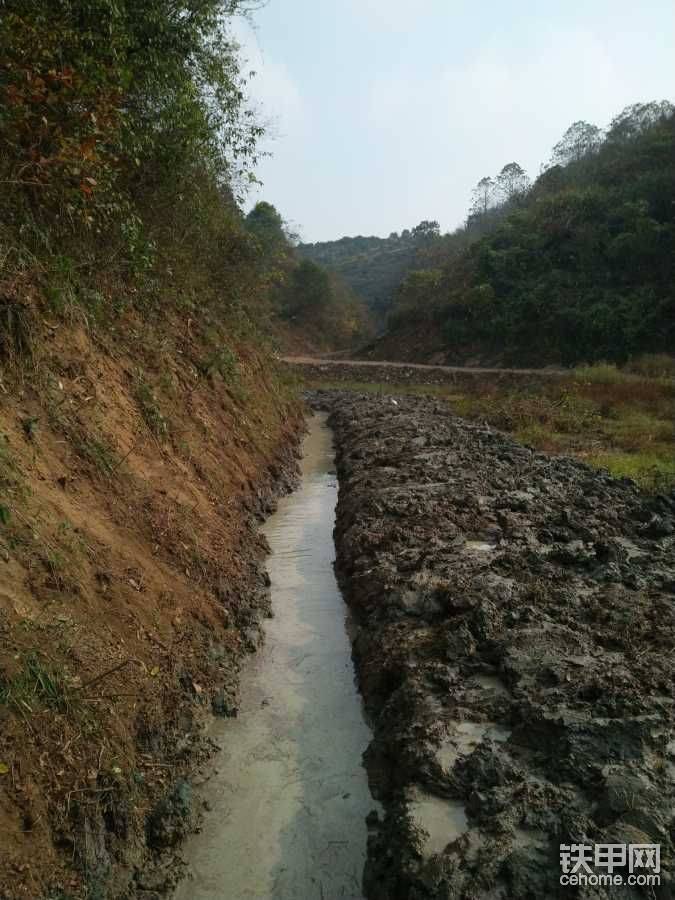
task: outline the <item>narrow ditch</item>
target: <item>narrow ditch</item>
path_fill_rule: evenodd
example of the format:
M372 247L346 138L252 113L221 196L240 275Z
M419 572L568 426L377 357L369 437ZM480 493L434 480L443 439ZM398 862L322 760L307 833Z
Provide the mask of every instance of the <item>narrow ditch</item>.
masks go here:
M187 847L194 880L185 884L175 900L349 898L408 900L480 897L486 900L570 896L560 877L560 846L648 845L661 848L660 892L633 890L625 896L672 896L673 736L675 498L645 496L633 485L564 458L539 454L486 427L463 421L435 401L316 392L310 401L330 410L337 455L324 417L314 417L305 445L301 488L285 499L264 528L272 550L268 565L275 618L267 627L266 644L245 675L241 718L221 727L222 752L206 795L211 807L202 832ZM354 677L351 637L361 691L373 731L366 725ZM352 623L334 575L334 522L340 584L354 619ZM385 813L374 815L367 817L377 800ZM337 499L335 464L340 477L340 503Z
M274 618L266 624L265 644L244 673L239 717L218 724L211 735L222 746L202 795L208 809L200 832L189 840L184 851L191 876L178 889L174 900L243 900L247 898L285 900L360 898L367 843L366 816L373 806L361 757L372 737L365 721L354 677L346 607L335 579L333 531L337 493L332 436L323 413L311 418L302 461L302 481L297 491L281 500L277 511L263 527L271 552L268 562Z

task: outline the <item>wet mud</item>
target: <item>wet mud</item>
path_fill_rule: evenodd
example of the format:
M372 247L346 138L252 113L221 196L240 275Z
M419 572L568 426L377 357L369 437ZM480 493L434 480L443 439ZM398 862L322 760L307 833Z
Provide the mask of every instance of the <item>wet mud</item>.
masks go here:
M673 496L646 497L629 480L618 481L573 460L539 454L491 429L456 418L440 403L412 398L364 397L337 392L316 392L311 402L331 411L340 487L335 536L340 583L357 620L353 646L360 686L375 735L366 753L371 789L385 809L369 839L364 888L370 900L420 900L424 898L673 897L673 682L675 630L675 505ZM661 887L561 887L559 847L571 843L660 843Z
M303 446L302 478L298 491L282 499L263 529L271 550L267 563L273 617L265 627L265 643L242 672L242 690L236 717L222 722L211 735L222 747L198 793L205 807L201 831L187 842L185 854L191 875L179 888L174 900L329 900L362 898L361 885L367 845L366 816L374 806L361 758L372 736L364 720L362 702L356 686L346 619L348 612L338 588L334 572L333 528L337 489L331 434L322 415L313 419Z

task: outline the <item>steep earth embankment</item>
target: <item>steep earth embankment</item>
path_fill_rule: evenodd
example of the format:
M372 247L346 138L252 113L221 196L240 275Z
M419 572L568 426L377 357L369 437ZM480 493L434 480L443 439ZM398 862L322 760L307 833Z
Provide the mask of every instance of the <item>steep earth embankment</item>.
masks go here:
M621 897L672 895L674 610L675 582L675 504L672 497L644 497L631 482L615 480L572 460L535 453L494 430L455 418L444 405L412 398L363 397L325 392L315 401L332 411L340 486L336 528L337 559L344 592L359 621L354 650L360 684L376 735L366 755L371 785L386 812L370 842L365 884L370 900L437 898L609 897L612 889L560 887L559 844L661 844L661 888L616 888Z
M256 526L297 477L296 446L304 422L282 376L250 339L232 337L225 347L205 320L187 319L168 308L158 319L127 314L115 327L98 330L44 321L26 306L18 308L33 350L19 366L4 357L0 399L0 817L0 898L155 898L173 879L170 851L190 827L194 811L187 777L194 763L210 751L200 726L210 713L235 715L240 659L260 641L260 620L269 610L264 541Z

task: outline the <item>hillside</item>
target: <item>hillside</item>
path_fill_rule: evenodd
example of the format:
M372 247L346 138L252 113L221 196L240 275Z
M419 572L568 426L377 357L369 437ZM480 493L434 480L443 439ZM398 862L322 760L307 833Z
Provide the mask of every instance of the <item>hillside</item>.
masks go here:
M239 661L260 642L260 621L269 611L263 560L265 548L255 526L295 480L295 450L304 421L291 381L274 365L274 299L263 245L241 212L241 186L254 164L260 128L245 106L237 52L227 29L239 3L222 3L66 4L54 1L29 8L20 2L4 3L0 55L0 418L0 723L0 897L26 900L151 896L174 877L159 853L176 845L194 817L187 776L210 751L201 728L209 712L236 714Z
M284 220L274 206L264 201L259 201L246 217L246 228L255 239L259 249L257 268L268 288L269 328L278 346L285 352L327 351L351 349L373 335L372 318L362 298L356 295L336 272L312 260L304 258L297 248Z
M411 230L405 229L401 234L393 233L387 238L371 236L344 237L334 241L298 244L297 251L299 255L328 269L339 276L364 303L371 312L379 325L383 324L392 305L397 287L410 269L420 264L421 255L428 244L438 233L438 224L431 222L423 222Z
M399 287L388 334L370 352L379 358L458 362L471 361L540 365L602 360L622 361L642 353L671 351L675 343L675 121L670 103L633 105L617 116L603 138L584 122L573 125L555 150L552 163L535 182L515 191L501 203L492 179L482 179L466 227L439 240L430 266L409 274Z

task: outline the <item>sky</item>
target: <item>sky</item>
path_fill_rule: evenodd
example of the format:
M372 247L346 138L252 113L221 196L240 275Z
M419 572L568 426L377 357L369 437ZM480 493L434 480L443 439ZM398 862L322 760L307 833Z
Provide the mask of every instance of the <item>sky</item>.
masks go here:
M257 168L263 186L249 196L250 205L261 198L273 204L304 241L332 240L345 235L386 235L435 218L446 232L464 221L474 185L485 175L496 175L505 163L517 160L534 178L569 124L581 118L603 127L629 103L675 98L675 4L670 0L361 0L270 0L252 15L253 25L239 18L233 26L248 71L257 72L247 84L250 100L269 129L262 148L270 154Z

